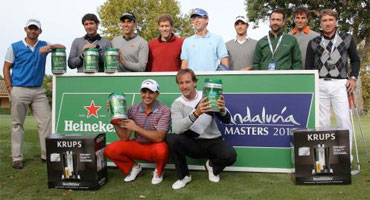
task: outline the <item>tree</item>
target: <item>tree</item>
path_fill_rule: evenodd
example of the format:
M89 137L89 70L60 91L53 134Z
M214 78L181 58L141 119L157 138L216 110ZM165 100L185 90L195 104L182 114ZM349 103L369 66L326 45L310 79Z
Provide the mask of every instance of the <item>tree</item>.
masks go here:
M258 20L266 20L271 11L277 8L281 8L285 10L288 21L292 22L292 16L294 9L300 6L305 6L310 10L311 16L310 25L315 31L320 29L319 13L321 9L330 8L336 10L339 15L338 23L340 30L352 33L357 43L365 41L365 46L369 46L370 38L370 19L369 17L370 9L369 1L365 0L314 0L316 1L308 0L246 0L246 9L250 20L257 23L258 27ZM370 49L368 48L362 53L365 53Z
M180 13L179 3L175 0L107 0L98 10L99 15L101 19L101 24L103 28L102 33L106 36L111 39L115 36L121 35L121 27L120 18L124 12L132 12L136 16L138 23L137 31L139 35L148 40L159 36L157 28L157 20L160 15L166 13L170 14L174 19L175 34L179 35L182 37L186 37L193 34L193 31L191 26L191 22L188 15L184 15Z
M366 56L363 57L362 60L364 67L363 66L360 72L362 83L362 93L363 109L364 113L370 114L370 52L368 51Z
M53 76L51 75L45 75L43 81L43 87L44 87L46 91L46 95L48 99L50 105L52 105L52 84Z

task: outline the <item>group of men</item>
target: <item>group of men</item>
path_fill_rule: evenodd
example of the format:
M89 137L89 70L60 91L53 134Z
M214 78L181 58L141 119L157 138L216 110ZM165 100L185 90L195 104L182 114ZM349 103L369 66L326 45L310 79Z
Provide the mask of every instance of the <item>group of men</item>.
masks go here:
M197 158L209 158L205 165L209 173L209 181L219 182L219 173L227 166L235 163L236 153L232 147L223 141L214 121L215 117L226 123L231 118L225 110L225 103L223 98L218 102L221 109L217 114L207 112L209 106L206 100L201 98L202 94L195 89L197 80L193 71L214 71L220 69L243 70L276 70L299 69L315 69L319 71L320 111L320 127L330 127L330 108L332 104L338 126L351 131L347 93L351 93L355 88L355 83L359 73L360 61L353 37L346 33L339 33L337 26L338 15L334 10L326 9L320 12L321 35L308 28L309 13L306 8L299 8L294 11L294 21L295 27L288 35L282 31L286 20L284 11L280 9L272 11L270 15L270 30L267 35L258 41L251 39L247 36L248 22L244 16L236 17L234 25L237 36L225 44L221 37L208 31L209 16L205 10L198 8L190 15L196 34L184 40L173 34L174 22L171 16L167 14L158 17L159 37L147 42L136 33L137 19L133 13L125 13L120 17L123 36L115 37L112 42L100 36L97 31L100 22L95 14L87 14L81 19L87 35L73 41L67 65L72 69L77 68L79 73L83 71L83 53L86 48L99 48L99 71L103 72L103 55L106 48L112 47L119 48L120 64L118 71L127 72L154 71L179 71L176 77L176 81L183 95L172 103L171 110L156 100L159 94L159 86L155 80L145 80L141 88L142 103L134 106L129 110L129 118L114 126L121 140L108 146L105 152L127 176L124 181L133 181L143 170L134 160L138 159L156 162L157 166L152 184L160 183L163 178L163 170L168 158L168 145L173 155L178 179L172 186L175 190L184 187L191 179L185 156ZM66 49L63 45L37 40L42 31L40 21L31 18L25 25L26 39L11 44L6 54L3 71L6 86L10 96L12 123L11 137L12 149L12 168L23 169L23 150L24 120L30 105L38 123L41 149L41 160L46 161L45 138L51 134L51 117L50 108L42 84L45 71L45 64L47 53L56 48ZM170 115L172 119L172 130L175 134L164 142L170 121ZM129 140L131 130L135 132L135 140ZM196 124L207 124L200 132ZM348 68L348 59L350 59L351 68L350 74ZM132 151L141 147L143 151Z
M285 13L280 9L274 10L270 16L270 24L271 30L267 36L258 41L252 39L247 36L247 31L249 24L247 20L244 16L240 16L236 17L234 25L237 36L225 44L221 37L208 31L209 15L204 9L196 8L191 15L193 26L196 32L193 36L183 39L178 37L173 33L174 27L174 20L170 15L164 14L158 18L158 23L159 37L151 40L148 43L136 33L137 19L133 13L125 13L120 17L123 36L116 36L111 42L98 34L99 20L95 14L86 14L82 19L82 23L86 31L86 35L73 41L68 61L68 66L72 69L78 68L78 72L83 72L83 53L86 48L99 48L99 72L104 72L104 49L112 47L120 49L120 65L118 71L122 72L161 71L178 71L179 69L190 68L196 71L237 70L246 70L303 69L306 49L308 41L319 34L309 29L307 25L308 19L308 10L305 8L299 8L295 13L295 22L296 26L289 35L283 34L283 27L285 23Z
M98 34L99 20L95 14L86 14L82 19L82 23L86 31L86 35L80 38L76 38L73 42L68 60L68 66L72 69L78 68L78 72L83 72L83 64L84 50L87 48L97 48L99 51L99 72L104 72L104 53L105 49L113 47L119 49L120 61L119 72L132 72L155 71L179 71L181 63L180 58L181 47L184 40L173 34L174 21L171 16L167 14L163 15L158 18L158 29L160 33L159 37L152 40L149 43L135 32L137 25L137 20L134 14L130 13L125 13L120 17L122 31L123 35L115 37L112 41L103 38Z

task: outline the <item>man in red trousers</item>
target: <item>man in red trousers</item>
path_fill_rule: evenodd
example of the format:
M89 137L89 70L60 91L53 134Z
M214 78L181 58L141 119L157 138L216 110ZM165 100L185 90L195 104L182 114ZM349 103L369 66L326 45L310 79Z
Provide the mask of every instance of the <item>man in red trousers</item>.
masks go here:
M163 170L168 160L169 151L167 145L164 141L166 135L168 131L170 120L170 109L166 106L158 101L157 100L159 93L159 84L154 80L148 79L143 81L140 90L142 102L134 105L128 110L128 119L120 121L118 124L114 125L116 132L120 139L108 145L105 149L105 156L112 160L126 176L124 179L125 182L130 182L135 180L142 172L142 167L134 160L142 160L156 163L156 168L153 173L152 184L160 184L163 180ZM135 139L129 139L133 130L135 135Z

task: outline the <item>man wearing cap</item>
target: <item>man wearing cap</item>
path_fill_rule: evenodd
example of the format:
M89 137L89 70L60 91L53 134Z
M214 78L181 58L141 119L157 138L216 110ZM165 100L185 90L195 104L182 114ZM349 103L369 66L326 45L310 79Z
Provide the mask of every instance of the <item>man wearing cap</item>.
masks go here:
M247 38L247 30L249 25L245 17L243 16L238 16L235 20L234 26L237 34L236 38L231 40L226 43L226 45L229 55L230 65L230 69L233 70L249 70L252 68L253 62L254 53L257 41L249 38L248 36Z
M31 106L34 115L38 123L41 152L41 160L46 162L46 155L45 140L51 133L51 112L45 90L42 86L45 73L45 66L47 54L53 49L66 49L63 45L57 44L53 44L37 39L42 32L40 20L35 19L28 20L24 29L26 33L26 38L10 45L7 51L5 58L3 70L4 78L7 89L10 96L12 125L11 134L12 162L12 167L16 169L23 169L23 153L24 149L23 147L24 129L23 125L29 106Z
M300 48L302 60L302 65L304 69L305 65L306 52L309 41L318 36L320 34L310 29L308 25L308 21L309 13L307 8L303 7L298 7L293 13L295 26L289 34L293 35L297 40Z
M195 71L216 71L219 66L219 62L221 62L220 67L228 69L229 65L228 55L226 47L221 37L217 35L211 33L207 30L207 26L209 21L208 14L205 10L198 8L197 7L191 15L192 22L196 33L192 36L185 39L182 47L181 58L182 62L181 69L190 68Z
M147 41L138 35L135 31L137 25L137 21L135 16L131 13L124 13L120 19L121 21L121 25L123 36L118 36L113 39L112 44L114 48L120 48L120 66L118 71L125 72L141 72L145 71L148 60L148 56L149 50Z
M68 60L68 64L69 68L73 69L77 68L77 72L83 72L83 64L84 50L88 48L97 48L99 51L99 72L104 72L104 49L112 47L110 40L103 38L97 33L100 21L95 14L87 13L89 14L84 15L82 19L82 24L86 32L85 36L75 39L72 44Z
M258 41L256 46L253 64L253 70L298 70L302 69L302 65L301 54L298 43L295 37L283 33L283 27L285 23L285 15L284 10L280 9L275 9L270 15L270 25L271 31L269 31L267 36L264 37Z
M233 147L225 141L224 141L216 123L216 117L223 123L230 123L231 118L230 114L225 107L225 101L222 95L217 102L221 112L213 113L207 112L211 107L207 101L207 97L203 97L202 92L196 90L197 79L194 73L190 68L179 70L176 76L176 82L182 94L171 104L171 114L172 130L173 134L167 136L167 140L176 168L176 174L178 179L172 186L173 189L180 189L186 186L191 181L191 177L186 160L187 156L198 159L203 158L208 159L205 163L205 168L208 172L208 177L209 181L216 183L220 181L220 174L226 166L232 165L236 160L236 153Z
M164 140L169 128L170 118L170 109L163 104L157 101L159 94L159 84L154 80L148 79L143 81L140 90L142 102L134 105L128 110L128 119L120 121L119 123L114 125L119 140L108 145L105 149L105 156L112 160L125 175L124 181L129 182L134 181L142 172L142 167L134 161L136 160L142 160L156 163L156 168L153 173L152 184L158 184L162 182L163 178L163 170L167 162L169 153L167 145ZM130 139L132 130L135 134L135 139Z
M158 72L159 71L178 71L181 67L181 58L180 60L181 48L183 43L183 39L176 36L173 32L174 26L174 22L172 17L168 14L163 14L158 19L158 29L160 34L161 35L157 38L152 39L149 43L149 59L146 71Z

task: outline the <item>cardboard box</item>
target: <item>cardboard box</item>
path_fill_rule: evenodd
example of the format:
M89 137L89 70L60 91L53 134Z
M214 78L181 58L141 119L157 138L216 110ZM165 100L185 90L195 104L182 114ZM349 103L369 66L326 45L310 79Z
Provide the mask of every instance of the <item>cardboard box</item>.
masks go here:
M48 176L48 188L69 189L98 189L106 183L107 179L107 162L104 156L104 149L106 145L106 141L105 134L70 134L66 135L62 134L53 134L46 139L47 166Z
M293 135L295 170L295 180L296 184L351 184L349 137L349 131L345 130L332 128L326 129L300 129L292 131Z

